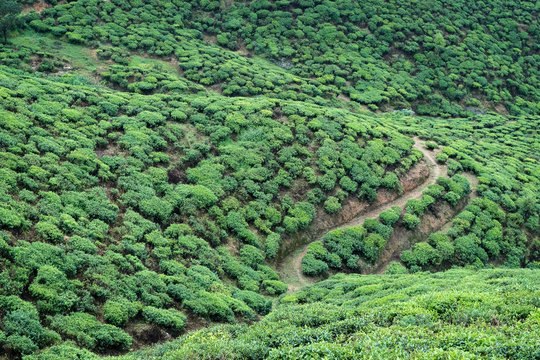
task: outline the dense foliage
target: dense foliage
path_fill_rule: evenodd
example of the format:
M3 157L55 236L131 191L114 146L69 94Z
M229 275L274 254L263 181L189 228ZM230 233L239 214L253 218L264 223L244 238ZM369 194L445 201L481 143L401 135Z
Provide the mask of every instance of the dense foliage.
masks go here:
M540 328L539 309L540 305L539 270L489 270L475 271L460 269L437 274L393 275L373 276L339 275L281 299L279 307L259 322L249 327L242 325L218 326L192 333L163 346L121 357L122 360L148 359L265 359L401 359L405 358L424 359L536 359L540 356L537 335ZM60 354L78 351L69 344L51 348L36 359L69 359Z
M4 348L15 353L26 353L55 342L59 338L74 339L79 346L98 351L128 348L132 338L122 330L141 323L163 328L172 333L183 331L186 320L182 311L213 321L253 320L256 314L268 313L267 301L256 293L273 296L285 292L287 287L264 261L275 257L282 237L301 231L312 222L326 198L345 200L349 195L375 202L381 176L404 173L418 159L409 153L413 141L394 130L388 131L373 119L342 110L271 99L230 99L217 96L145 96L30 78L5 68L0 77L2 98L1 155L2 163L0 219L1 233L1 297L15 296L27 299L12 311L28 306L40 315L45 331L56 331L50 341L35 341L25 334L28 344L24 349L4 341ZM103 312L107 328L100 328L95 317ZM104 334L114 330L116 336L106 340ZM2 317L9 317L13 312L2 309ZM63 329L68 321L75 327Z
M451 123L438 119L424 118L421 123L416 119L405 117L400 118L398 126L404 131L421 135L433 140L442 146L442 154L446 154L449 174L467 170L478 175L479 184L476 189L478 197L470 202L461 213L453 219L452 226L446 233L432 234L427 243L419 244L409 252L404 253L402 259L409 267L417 270L437 267L441 262L447 266L473 264L480 266L487 263L502 264L512 267L524 266L539 267L540 244L538 238L540 231L540 178L539 166L540 146L538 134L539 124L537 118L509 118L497 116L483 116L467 119L454 119ZM443 179L440 185L449 186L448 180ZM428 191L428 195L435 197L435 192Z
M318 1L45 0L3 1L0 6L0 29L8 43L0 45L0 359L88 359L121 354L155 343L181 337L170 345L125 357L292 358L361 358L370 347L379 359L405 356L534 358L531 333L538 331L538 271L540 264L540 169L537 5L527 2L475 2L429 3ZM477 269L498 265L532 269L471 272L455 271L440 275L415 274L381 278L339 276L293 295L275 267L295 243L309 241L304 237L352 202L376 205L381 193L403 196L402 180L425 165L411 135L426 139L428 149L440 149L436 158L449 172L403 208L391 208L358 226L334 230L310 245L301 265L306 275L325 275L333 271L359 272L378 260L396 226L414 230L433 208L443 203L453 207L468 201L471 187L462 173L471 172L480 180L473 197L445 232L434 233L405 251L386 271L401 274L471 265ZM488 333L492 342L482 348L473 337ZM183 333L217 324L228 323L188 335ZM374 114L370 110L401 109L392 113ZM473 115L492 109L504 114ZM415 117L413 111L442 118ZM481 282L478 295L471 284ZM278 311L271 309L279 296Z
M376 262L393 232L394 227L402 226L412 230L420 224L420 218L435 205L437 200L444 200L452 206L456 206L458 202L466 197L470 190L470 185L467 179L459 174L450 179L442 177L438 179L437 184L430 185L425 191L421 199L412 199L408 200L404 210L398 207L394 207L381 212L378 219L366 219L362 225L346 227L330 231L323 236L322 243L316 242L310 244L305 255L302 259L302 272L307 275L323 275L330 269L345 269L349 271L363 271L371 263ZM414 261L410 261L411 255L408 249L403 255L403 261L410 266L417 265ZM453 250L444 259L448 265L459 263L461 259L453 259ZM434 250L433 261L434 265L440 265L443 257ZM430 245L423 243L415 244L414 253L418 252L415 248Z
M539 112L539 46L538 5L527 1L513 2L494 0L487 2L453 1L449 3L436 0L428 3L392 1L388 2L368 1L361 2L318 0L197 1L79 0L27 15L27 25L39 32L51 33L74 43L98 47L102 56L113 59L119 66L126 65L126 52L139 51L165 59L174 58L186 78L227 95L247 95L270 94L278 97L305 101L328 102L334 95L374 108L411 108L424 115L457 116L494 109L514 114ZM133 88L139 91L156 90L155 76L149 77ZM118 67L109 75L126 73ZM264 56L268 61L261 61L252 55Z

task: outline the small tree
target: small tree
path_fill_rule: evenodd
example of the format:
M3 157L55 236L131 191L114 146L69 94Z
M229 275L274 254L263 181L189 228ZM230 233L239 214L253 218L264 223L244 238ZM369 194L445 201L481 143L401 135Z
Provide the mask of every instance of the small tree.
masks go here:
M8 31L13 29L17 27L21 22L21 18L17 15L22 11L22 7L14 0L5 0L0 2L0 30L3 34L4 39L4 43L7 43L7 35Z

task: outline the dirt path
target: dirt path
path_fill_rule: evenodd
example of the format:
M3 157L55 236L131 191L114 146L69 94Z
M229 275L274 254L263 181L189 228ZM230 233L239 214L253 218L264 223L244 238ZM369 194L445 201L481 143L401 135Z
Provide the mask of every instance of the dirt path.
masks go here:
M425 142L414 136L415 143L413 147L423 152L427 164L430 170L429 176L424 183L418 186L412 190L403 194L391 202L373 208L368 211L361 214L350 221L331 228L328 232L338 228L354 226L363 224L364 220L370 218L376 218L382 212L392 207L397 206L403 208L409 199L420 198L424 190L430 185L435 183L438 177L443 176L447 176L447 166L436 163L435 157L438 151L429 151L424 148ZM283 279L289 286L289 291L293 292L304 286L314 283L316 279L305 277L302 272L302 257L307 253L308 243L301 248L301 251L295 251L283 259L282 264L292 264L294 271L289 271L288 276ZM324 234L314 241L321 241Z

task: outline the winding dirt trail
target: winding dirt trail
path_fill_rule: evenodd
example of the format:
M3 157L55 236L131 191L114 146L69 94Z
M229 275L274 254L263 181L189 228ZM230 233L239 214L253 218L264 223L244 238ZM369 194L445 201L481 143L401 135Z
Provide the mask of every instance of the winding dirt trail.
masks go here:
M436 163L435 157L438 151L430 151L424 148L425 142L414 136L415 143L413 148L420 150L423 154L430 171L428 178L423 183L412 190L405 193L394 200L371 209L361 214L350 221L338 225L328 230L327 232L340 228L354 226L363 224L364 220L370 218L376 218L382 212L392 207L397 206L403 208L409 199L420 198L424 190L430 185L435 183L438 177L443 176L447 176L447 166ZM302 272L302 268L301 264L303 256L306 254L309 243L301 247L301 251L294 251L282 260L282 264L292 263L294 270L294 274L288 275L294 275L295 279L288 278L282 279L289 284L289 291L295 291L304 286L312 284L313 280L305 277ZM324 234L313 241L321 241Z

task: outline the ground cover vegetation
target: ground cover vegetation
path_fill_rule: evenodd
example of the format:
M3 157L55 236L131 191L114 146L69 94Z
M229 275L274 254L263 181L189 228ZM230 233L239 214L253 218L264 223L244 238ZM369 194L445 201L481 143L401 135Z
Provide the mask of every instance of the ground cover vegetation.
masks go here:
M394 130L387 131L372 119L340 110L281 100L229 98L218 96L161 95L143 96L26 77L22 72L2 73L2 203L1 210L2 242L2 299L25 298L3 317L28 306L54 329L54 337L37 344L29 333L7 333L3 348L14 353L30 353L61 338L75 340L79 346L98 351L129 348L133 340L122 330L134 323L157 324L174 334L183 330L185 313L215 321L235 322L239 318L250 320L269 311L269 301L262 295L279 295L288 288L264 261L274 259L282 237L302 230L313 221L319 205L332 195L342 200L349 195L376 202L376 191L385 175L407 170L419 157L411 155L412 140ZM118 333L119 339L108 344L97 321L95 316L103 316L104 322ZM62 324L81 322L80 326L65 330ZM341 188L342 179L347 179L347 191Z
M249 1L111 0L39 1L4 1L0 7L0 28L5 38L0 50L0 359L88 359L127 354L124 358L401 358L405 353L427 358L536 358L533 335L538 328L540 169L537 5L527 2L465 2L417 4L328 1ZM392 208L358 226L336 230L310 246L302 264L304 274L325 276L331 271L361 272L363 264L377 261L396 225L415 229L424 215L441 202L454 207L472 195L464 171L479 178L474 196L447 231L435 233L402 253L383 278L340 275L291 295L276 270L284 242L300 237L323 216L337 215L350 200L376 205L380 190L404 196L400 181L423 162L423 152L413 148L413 135L430 141L425 146L440 149L436 161L446 164L449 172L403 208ZM456 265L470 268L431 275L423 272L445 270ZM141 348L178 337L175 341L145 351ZM483 346L473 339L480 333L489 338ZM477 270L497 266L528 269Z
M292 294L281 297L278 308L253 326L239 325L224 325L198 331L161 346L119 357L123 360L148 359L223 359L401 359L405 358L426 359L454 358L459 359L537 359L539 354L537 333L539 329L539 305L538 270L522 269L466 270L457 269L434 274L429 273L369 276L341 274ZM50 348L36 359L64 359L63 355L69 353L96 359L90 352L78 350L68 343Z
M504 110L512 114L539 113L538 70L538 7L534 2L515 2L498 1L480 2L460 1L449 4L438 1L428 3L392 1L388 3L335 1L206 1L123 1L80 0L68 2L29 16L29 25L37 31L61 37L71 42L100 48L101 54L121 63L126 61L125 52L140 51L153 56L176 59L186 78L206 86L213 85L226 95L244 95L270 94L284 98L321 102L332 95L340 95L374 109L410 108L422 115L454 116L494 109ZM253 55L263 56L266 61L258 61ZM270 68L269 60L276 65Z

